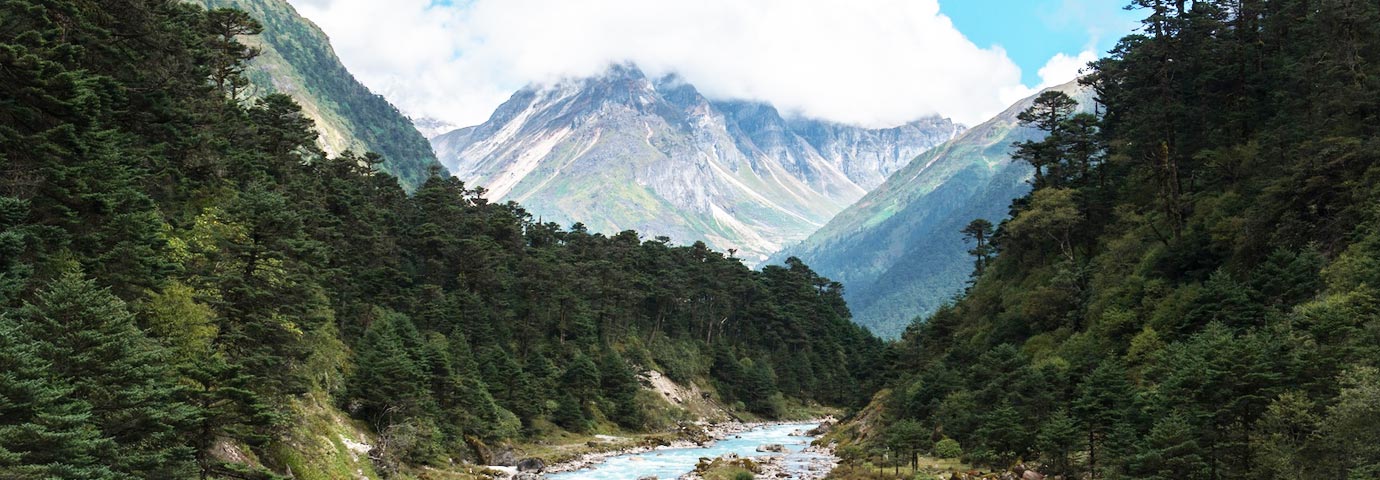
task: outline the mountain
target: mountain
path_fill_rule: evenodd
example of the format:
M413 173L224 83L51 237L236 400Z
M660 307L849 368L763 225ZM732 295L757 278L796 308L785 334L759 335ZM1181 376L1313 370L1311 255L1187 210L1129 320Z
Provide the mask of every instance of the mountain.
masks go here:
M285 0L199 0L206 8L232 8L245 11L263 24L262 34L244 38L242 42L261 49L261 54L249 63L246 75L256 89L255 94L280 93L289 95L301 105L306 115L316 123L321 147L332 155L348 150L358 153L374 152L384 156L383 170L395 176L410 191L427 178L429 169L438 164L427 140L398 109L357 81L336 56L326 35L314 24L300 15Z
M959 229L975 218L987 218L995 223L1006 216L1010 201L1027 193L1032 169L1026 164L1009 161L1012 143L1035 138L1039 132L1019 125L1016 116L1033 102L1034 95L1019 102L993 118L920 155L804 241L775 254L770 262L779 262L791 256L799 257L824 275L843 283L854 320L886 338L898 336L915 316L925 316L961 291L973 267ZM1091 93L1072 82L1051 88L1071 95L1085 104L1091 101Z
M443 120L429 117L419 117L411 119L413 125L424 137L431 138L456 130L459 126Z
M568 224L580 219L591 230L609 233L630 229L659 233L684 244L700 240L717 249L734 250L751 265L783 247L804 238L845 207L857 200L908 159L950 138L964 128L944 118L928 118L893 128L873 130L813 120L786 118L770 105L744 101L711 101L675 75L651 80L634 66L618 65L599 76L523 88L497 109L487 122L432 138L432 143L442 162L465 183L485 187L491 200L516 200L542 219Z

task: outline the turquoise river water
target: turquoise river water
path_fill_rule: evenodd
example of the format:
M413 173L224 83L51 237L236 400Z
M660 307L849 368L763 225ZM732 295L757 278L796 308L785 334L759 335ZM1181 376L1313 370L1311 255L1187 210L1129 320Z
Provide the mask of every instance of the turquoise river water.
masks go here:
M782 456L784 454L757 452L756 447L767 444L782 444L786 449L784 463L788 472L793 474L803 472L811 459L820 455L801 451L814 439L807 436L792 436L791 432L804 432L815 428L818 424L781 424L755 428L718 441L707 447L679 448L663 449L634 454L615 456L584 470L546 475L545 478L552 480L634 480L652 475L662 480L672 480L693 470L700 458L707 457L712 458L734 453L742 457Z

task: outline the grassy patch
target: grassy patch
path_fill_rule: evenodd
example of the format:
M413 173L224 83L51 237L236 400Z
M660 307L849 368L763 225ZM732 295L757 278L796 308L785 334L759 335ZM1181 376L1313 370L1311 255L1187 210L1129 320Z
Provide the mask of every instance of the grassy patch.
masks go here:
M717 458L712 460L701 459L695 470L706 480L752 480L761 472L760 467L753 460L742 458L729 459L723 458Z
M365 453L351 450L344 440L362 443L373 441L358 424L330 404L324 393L316 392L302 400L296 401L293 406L296 423L284 437L271 444L268 449L269 460L279 472L289 473L299 480L323 480L364 478L373 480L381 478Z

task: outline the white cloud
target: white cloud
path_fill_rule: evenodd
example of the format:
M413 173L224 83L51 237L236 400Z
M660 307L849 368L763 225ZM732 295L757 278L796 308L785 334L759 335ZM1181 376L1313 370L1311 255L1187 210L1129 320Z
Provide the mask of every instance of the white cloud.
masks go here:
M1087 64L1097 59L1097 55L1091 50L1085 50L1074 57L1061 53L1057 54L1052 58L1037 72L1041 80L1040 89L1062 84L1071 81L1083 73Z
M1010 104L1036 93L1046 88L1064 84L1087 72L1086 68L1088 63L1098 59L1096 54L1092 49L1081 51L1077 56L1071 56L1064 53L1058 53L1045 63L1037 72L1041 82L1032 88L1021 85L1001 90L998 95L1005 103Z
M972 125L1007 107L1011 95L1032 90L1020 83L1020 70L999 47L981 48L968 41L939 10L937 0L463 0L452 6L428 0L290 0L304 15L325 29L345 64L366 84L410 114L432 117L460 125L479 124L516 89L528 83L599 73L612 62L632 61L653 75L675 71L710 97L757 99L798 114L872 126L893 125L936 112ZM1069 79L1092 52L1056 56L1039 72L1043 83Z

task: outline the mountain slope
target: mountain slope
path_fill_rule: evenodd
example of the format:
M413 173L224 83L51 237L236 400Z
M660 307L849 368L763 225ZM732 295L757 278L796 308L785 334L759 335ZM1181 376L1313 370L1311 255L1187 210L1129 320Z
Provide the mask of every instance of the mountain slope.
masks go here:
M1144 9L1144 27L1094 63L1088 81L1097 88L1101 115L1059 117L1061 99L1049 97L1043 127L1060 133L1029 146L1047 168L994 240L1001 250L961 300L909 328L901 341L891 344L891 387L851 423L837 429L844 451L879 452L891 448L958 458L995 478L1216 479L1380 478L1380 245L1380 125L1375 122L1380 96L1380 4L1281 1L1263 10L1248 2L1194 2L1191 8ZM940 474L897 469L906 478ZM870 460L860 454L846 469Z
M350 149L356 153L375 152L384 157L383 170L395 176L409 191L427 178L428 170L438 163L426 140L403 114L381 96L374 94L352 76L336 56L326 35L315 25L300 15L285 0L199 0L207 8L233 8L245 11L261 22L264 28L260 35L242 40L262 50L261 55L250 62L246 75L257 90L255 94L282 93L292 96L316 124L322 148L333 155Z
M757 263L783 246L802 239L863 194L898 165L897 159L917 154L949 138L962 128L945 119L930 118L891 129L871 130L807 120L786 120L774 108L757 102L713 102L677 78L650 79L634 66L615 66L602 76L524 88L499 107L488 121L431 139L444 164L465 183L486 187L490 200L516 200L544 220L568 223L581 219L593 231L612 233L627 229L656 232L683 244L700 240L717 249L736 249L748 263Z
M974 218L986 218L995 222L1006 216L1009 202L1029 191L1030 166L1008 160L1012 143L1034 138L1036 131L1018 125L1016 115L1030 105L1034 96L1020 101L992 119L915 158L876 189L845 210L804 241L773 256L774 263L794 255L831 278L844 283L855 321L886 337L898 336L913 318L926 315L961 291L973 267L959 230ZM1086 103L1091 95L1072 82L1052 89L1063 91Z

